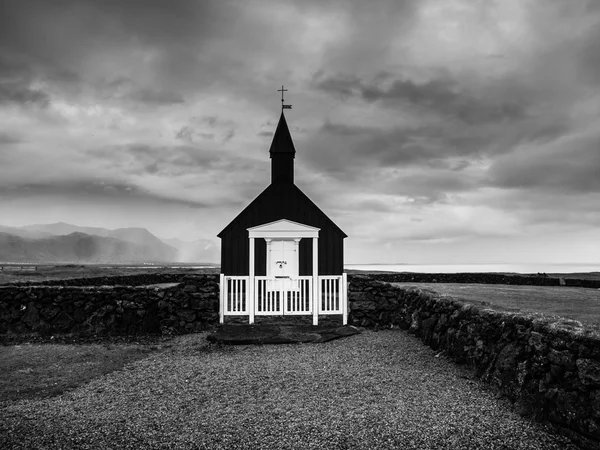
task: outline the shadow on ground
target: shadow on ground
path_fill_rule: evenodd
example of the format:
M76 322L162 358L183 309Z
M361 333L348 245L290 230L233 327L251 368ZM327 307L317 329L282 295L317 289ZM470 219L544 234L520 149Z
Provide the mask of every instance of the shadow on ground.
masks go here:
M220 327L215 331L207 336L207 340L212 343L220 343L230 345L251 345L303 343L321 343L361 333L359 329L349 325L333 327L329 327L304 325L283 325L261 324L250 325L246 324L228 324Z

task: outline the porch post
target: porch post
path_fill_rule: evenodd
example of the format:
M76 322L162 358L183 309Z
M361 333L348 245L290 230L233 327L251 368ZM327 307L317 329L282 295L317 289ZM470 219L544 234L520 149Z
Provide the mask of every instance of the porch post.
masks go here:
M224 274L220 273L220 291L219 320L220 324L224 324L224 314L225 302L226 286L226 282Z
M249 274L248 285L246 291L247 298L246 299L247 306L249 313L249 324L254 324L254 315L255 311L254 300L254 288L255 266L255 238L251 237L249 240L250 249L249 247Z
M319 290L318 269L318 237L312 237L313 245L313 260L312 264L313 270L313 324L314 326L318 325L319 306L320 306Z
M271 277L271 242L273 240L269 238L265 238L266 244L266 258L267 262L266 273L267 277Z
M347 274L343 272L342 276L341 285L342 299L343 325L347 325L348 315L348 295Z

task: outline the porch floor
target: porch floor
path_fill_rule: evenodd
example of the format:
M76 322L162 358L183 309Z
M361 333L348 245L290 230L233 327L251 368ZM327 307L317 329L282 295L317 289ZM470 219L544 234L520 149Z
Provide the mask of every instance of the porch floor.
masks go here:
M316 326L300 324L289 322L280 322L276 323L263 323L251 325L247 324L226 324L221 326L214 332L207 336L208 342L232 345L251 345L303 343L320 343L360 333L359 329L353 326L333 326L326 324Z

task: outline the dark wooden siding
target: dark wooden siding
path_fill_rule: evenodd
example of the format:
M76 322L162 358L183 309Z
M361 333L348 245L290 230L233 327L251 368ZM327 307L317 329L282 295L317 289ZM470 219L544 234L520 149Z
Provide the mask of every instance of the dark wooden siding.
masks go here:
M320 228L319 239L319 275L338 275L343 273L343 241L345 234L294 185L290 183L271 184L259 197L258 197L231 223L220 233L222 243L221 266L221 272L227 275L249 275L249 242L247 228L264 224L278 220L285 219ZM312 275L312 239L303 239L300 243L300 253L299 270L301 275ZM255 275L265 275L266 265L266 244L263 239L257 239L255 251Z

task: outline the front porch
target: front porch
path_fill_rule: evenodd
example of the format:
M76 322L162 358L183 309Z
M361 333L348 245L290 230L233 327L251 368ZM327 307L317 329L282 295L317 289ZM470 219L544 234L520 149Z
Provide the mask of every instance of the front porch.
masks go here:
M320 315L342 315L342 324L346 326L348 313L347 290L347 277L345 273L341 275L309 276L303 276L280 278L264 276L236 276L220 275L220 323L224 323L224 316L248 316L249 324L253 324L255 316L278 316L311 315L313 319L313 325L318 325Z

